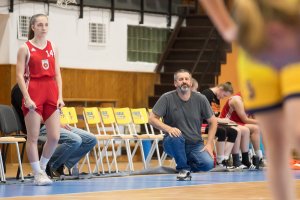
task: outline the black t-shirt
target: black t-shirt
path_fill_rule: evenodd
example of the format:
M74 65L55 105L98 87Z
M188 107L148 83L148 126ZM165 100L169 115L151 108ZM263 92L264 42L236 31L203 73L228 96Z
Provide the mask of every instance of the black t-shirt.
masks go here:
M217 97L213 92L211 89L205 89L205 90L201 92L205 97L206 95L206 97L209 102L216 117L218 117L220 114L220 101Z
M22 100L23 96L21 91L17 83L13 88L11 92L11 103L16 111L19 117L21 124L21 131L26 134L27 134L24 118L23 112L21 108L22 106Z

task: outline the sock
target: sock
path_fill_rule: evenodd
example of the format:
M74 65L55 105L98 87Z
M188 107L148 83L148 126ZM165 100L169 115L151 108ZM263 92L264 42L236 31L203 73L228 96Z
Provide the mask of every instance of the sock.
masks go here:
M41 155L40 164L41 169L45 171L47 164L50 159L46 158L42 156Z
M251 165L251 164L249 160L249 153L247 152L242 152L242 164L243 164L248 167Z
M264 158L263 157L262 151L261 150L257 150L256 152L255 150L255 153L259 158L260 159Z
M238 167L241 165L240 158L239 159L239 154L238 153L236 154L232 154L233 164L233 166Z
M34 175L38 174L41 170L40 163L41 162L38 161L30 163L31 167L32 167L33 173Z
M229 158L229 156L224 155L224 160L228 160Z
M224 161L224 156L222 155L217 155L217 163L222 163L223 159Z

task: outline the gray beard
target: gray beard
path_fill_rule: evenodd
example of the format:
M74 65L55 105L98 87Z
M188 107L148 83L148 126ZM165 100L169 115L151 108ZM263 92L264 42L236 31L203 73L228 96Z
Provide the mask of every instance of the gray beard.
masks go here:
M183 94L185 94L190 91L190 88L187 86L180 86L179 88L178 86L178 91Z

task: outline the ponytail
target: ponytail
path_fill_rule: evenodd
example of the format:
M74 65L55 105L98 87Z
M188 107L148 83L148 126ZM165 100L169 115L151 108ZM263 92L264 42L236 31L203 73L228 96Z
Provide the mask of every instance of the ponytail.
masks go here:
M231 82L226 82L221 84L220 83L217 87L222 89L222 90L226 92L230 92L232 95L234 91L232 86Z

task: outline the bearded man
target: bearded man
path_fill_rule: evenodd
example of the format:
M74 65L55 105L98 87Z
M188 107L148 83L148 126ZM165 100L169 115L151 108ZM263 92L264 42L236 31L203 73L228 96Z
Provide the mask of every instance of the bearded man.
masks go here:
M183 68L174 73L174 84L177 89L163 94L158 100L153 108L149 118L149 123L155 127L163 131L165 135L163 142L164 151L170 156L174 158L176 163L176 168L179 173L177 177L178 180L184 180L190 177L190 172L208 171L212 169L214 165L213 156L213 140L215 136L217 125L217 120L206 97L199 93L191 91L191 73ZM201 134L201 126L204 119L208 122L209 126L208 135L208 140L205 146ZM161 117L163 121L160 120Z

